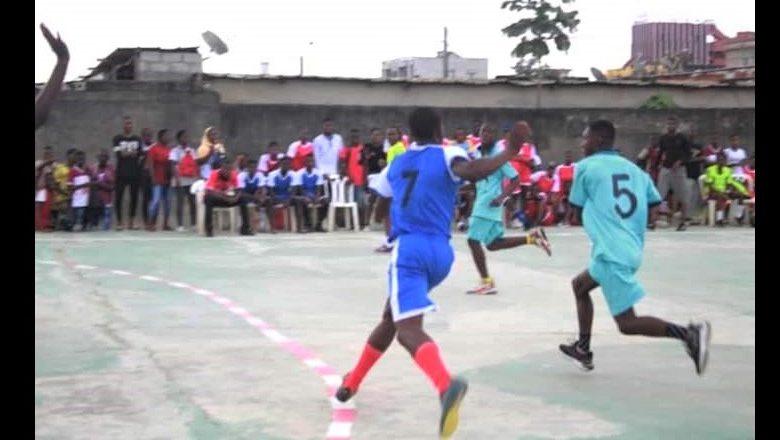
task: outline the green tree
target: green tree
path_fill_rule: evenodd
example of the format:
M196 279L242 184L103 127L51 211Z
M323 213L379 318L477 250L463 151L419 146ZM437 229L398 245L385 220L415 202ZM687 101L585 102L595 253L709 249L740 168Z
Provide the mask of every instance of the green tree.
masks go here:
M575 30L580 21L577 17L579 11L573 10L565 11L563 5L571 3L575 0L559 0L559 5L554 6L549 0L510 0L502 2L502 9L507 9L521 13L523 18L501 30L503 33L512 38L521 37L521 42L512 50L512 55L520 59L515 69L519 73L524 73L538 66L542 66L541 59L550 53L548 42L553 41L557 50L566 52L570 46L570 36Z

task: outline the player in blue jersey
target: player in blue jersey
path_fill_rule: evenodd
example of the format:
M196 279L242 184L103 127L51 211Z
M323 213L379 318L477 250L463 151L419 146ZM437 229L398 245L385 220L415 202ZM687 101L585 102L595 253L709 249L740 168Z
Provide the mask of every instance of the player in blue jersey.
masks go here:
M463 179L477 181L490 175L516 155L521 144L530 137L530 129L524 121L516 123L509 146L499 154L471 162L461 147L441 147L442 124L439 115L429 108L421 108L413 111L408 120L415 144L392 162L375 181L374 188L381 198L376 217L380 220L390 208L392 230L389 237L395 241L388 273L389 291L382 319L372 332L356 365L346 376L335 397L343 402L351 398L357 391L361 382L370 369L386 350L395 338L406 349L437 389L442 407L439 429L443 439L451 436L458 424L458 409L467 389L467 382L461 377L451 377L441 358L437 344L423 331L423 315L436 308L428 293L445 279L453 265L454 253L450 243L450 232L456 195Z
M581 215L584 228L592 243L591 258L589 268L574 278L572 284L576 300L580 339L568 345L560 345L561 352L586 371L594 369L593 354L590 349L593 308L590 292L600 286L620 332L627 335L674 338L682 341L694 362L697 374L703 374L707 366L711 329L709 322L692 323L684 327L649 316L637 316L633 308L644 295L644 290L634 276L642 261L645 233L649 212L654 220L661 198L649 176L636 165L620 156L614 147L615 131L612 122L600 120L590 124L583 134L582 150L586 158L577 163L569 201L577 216Z
M547 254L551 256L551 246L542 227L531 231L526 235L511 237L504 237L503 205L519 186L520 182L518 173L511 165L505 164L486 178L476 183L476 198L469 222L468 237L467 241L475 264L481 278L480 285L466 292L470 294L489 295L498 293L494 281L488 272L485 253L483 249L483 243L489 251L496 251L526 245L534 245L544 250ZM475 154L475 158L496 156L502 152L496 141L497 129L495 125L488 123L483 125L480 134L481 143ZM511 182L505 189L501 188L506 178Z

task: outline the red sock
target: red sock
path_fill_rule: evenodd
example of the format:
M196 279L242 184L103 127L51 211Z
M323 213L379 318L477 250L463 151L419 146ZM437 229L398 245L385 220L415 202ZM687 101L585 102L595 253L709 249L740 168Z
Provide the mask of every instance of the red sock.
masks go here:
M356 391L365 376L384 353L376 349L367 343L364 348L358 362L349 374L348 378L345 381L345 386L354 391Z
M440 356L438 347L432 340L421 345L417 350L414 357L416 363L425 373L433 383L440 395L449 387L451 378Z

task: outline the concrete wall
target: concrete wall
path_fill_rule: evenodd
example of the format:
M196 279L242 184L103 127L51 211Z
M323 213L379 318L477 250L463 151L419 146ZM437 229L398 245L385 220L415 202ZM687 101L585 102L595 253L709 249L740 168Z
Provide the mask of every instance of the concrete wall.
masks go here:
M670 94L678 107L688 109L755 108L755 87L712 87L706 88L671 86L637 86L597 84L567 85L524 86L502 83L481 83L463 84L394 82L378 80L338 80L285 77L243 80L237 79L210 78L206 80L206 87L219 93L224 104L300 105L402 107L424 105L443 108L518 109L536 109L538 104L540 109L637 109L652 96L661 93Z
M139 53L136 63L136 80L141 81L186 81L194 75L202 72L202 62L201 55L197 53L163 52L156 52L147 51Z

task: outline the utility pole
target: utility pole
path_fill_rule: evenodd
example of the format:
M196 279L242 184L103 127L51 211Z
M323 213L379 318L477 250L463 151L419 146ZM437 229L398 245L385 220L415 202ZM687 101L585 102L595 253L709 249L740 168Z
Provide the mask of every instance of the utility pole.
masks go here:
M447 78L449 77L448 48L448 36L447 27L444 27L444 39L443 44L444 42L443 61L443 78Z

